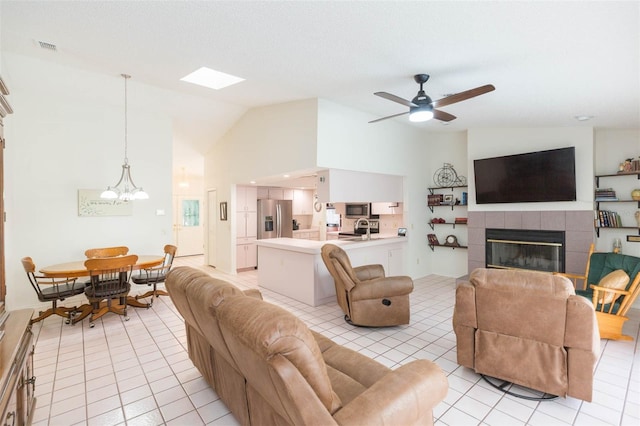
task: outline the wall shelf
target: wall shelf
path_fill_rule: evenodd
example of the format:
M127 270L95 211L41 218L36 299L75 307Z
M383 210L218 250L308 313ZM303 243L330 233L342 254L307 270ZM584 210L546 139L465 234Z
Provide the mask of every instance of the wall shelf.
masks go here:
M640 181L640 172L626 172L622 173L595 175L596 189L600 188L600 178L613 178L635 176ZM637 204L637 208L640 209L640 200L627 199L609 200L600 200L594 199L595 205L595 212L600 211L600 203L606 203L610 204L619 203L625 204L633 203ZM639 236L640 234L640 228L636 227L622 226L597 226L594 222L596 237L599 238L601 229L606 229L610 230L615 229L630 229L638 231Z
M456 225L462 226L466 226L468 224L464 223L447 222L441 223L437 223L429 222L429 225L432 230L436 229L435 228L435 225L451 225L455 230Z
M429 244L430 249L433 251L435 251L435 247L447 248L454 249L466 249L469 247L460 245L461 246L450 246L442 244L441 245Z
M427 198L427 205L431 213L434 213L434 208L446 207L450 207L453 212L455 207L463 208L466 213L467 204L463 204L462 201L466 201L466 191L462 191L462 195L460 198L460 203L455 204L454 194L460 195L460 190L469 187L466 185L452 185L454 186L438 187L428 187L429 195ZM449 217L448 221L442 222L429 222L428 224L432 231L435 230L436 226L450 226L454 229L456 229L456 225L467 225L467 223L454 222L455 217ZM468 247L462 245L458 246L439 245L429 243L429 247L433 252L435 247L446 247L454 249L459 248L464 249ZM449 201L445 204L436 204L442 201L445 196ZM447 192L447 195L443 195L443 192Z

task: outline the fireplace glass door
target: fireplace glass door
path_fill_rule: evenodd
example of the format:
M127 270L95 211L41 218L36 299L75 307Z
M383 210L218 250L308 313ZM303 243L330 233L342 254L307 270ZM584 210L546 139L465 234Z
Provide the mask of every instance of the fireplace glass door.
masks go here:
M524 269L548 272L564 272L564 232L557 231L518 230L498 229L486 229L486 267L491 268L516 269Z

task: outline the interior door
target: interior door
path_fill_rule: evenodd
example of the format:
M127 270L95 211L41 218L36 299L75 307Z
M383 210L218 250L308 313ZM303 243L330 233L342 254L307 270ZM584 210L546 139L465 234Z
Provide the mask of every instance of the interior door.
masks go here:
M217 263L217 233L218 215L217 192L214 190L210 190L207 195L208 199L207 204L208 208L207 223L207 264L215 267Z
M174 217L174 230L175 234L174 239L178 248L177 255L181 256L200 255L204 253L204 238L201 212L202 208L202 198L190 196L178 196L175 204L177 211Z

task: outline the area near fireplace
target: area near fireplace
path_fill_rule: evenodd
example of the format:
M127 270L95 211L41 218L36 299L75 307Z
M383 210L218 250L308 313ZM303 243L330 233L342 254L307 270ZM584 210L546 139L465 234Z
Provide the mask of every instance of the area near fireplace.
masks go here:
M546 272L565 272L564 256L565 252L565 231L506 229L499 229L487 228L486 233L486 267L491 268L536 270Z
M594 240L593 211L566 211L469 211L468 216L468 269L470 273L473 269L487 267L487 233L489 229L495 230L528 231L557 231L564 234L563 255L564 272L584 274L590 245Z

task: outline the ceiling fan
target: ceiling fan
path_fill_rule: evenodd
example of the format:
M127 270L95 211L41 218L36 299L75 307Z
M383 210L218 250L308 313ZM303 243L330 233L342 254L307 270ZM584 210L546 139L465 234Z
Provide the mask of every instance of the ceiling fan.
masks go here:
M434 101L423 91L423 84L427 82L430 76L427 74L416 74L413 79L421 86L416 96L410 101L386 92L375 92L374 95L396 102L405 106L409 107L409 111L384 117L368 122L373 123L407 114L409 114L409 120L413 122L420 122L427 121L433 118L446 122L454 120L455 116L446 112L434 109L437 107L442 107L478 96L496 90L492 84L482 86L448 96L439 100Z

